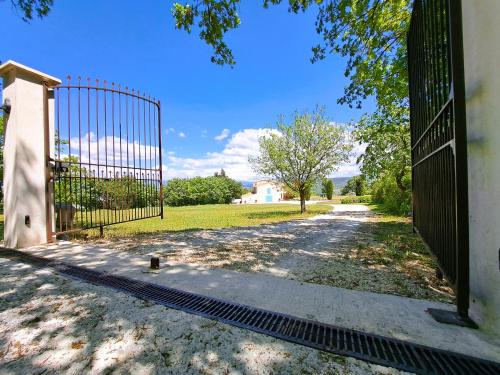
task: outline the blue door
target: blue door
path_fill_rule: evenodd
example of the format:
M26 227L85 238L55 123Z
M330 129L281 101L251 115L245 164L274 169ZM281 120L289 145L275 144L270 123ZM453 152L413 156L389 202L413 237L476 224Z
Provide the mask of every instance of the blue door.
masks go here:
M270 203L271 202L273 201L272 193L271 192L271 188L267 188L266 202Z

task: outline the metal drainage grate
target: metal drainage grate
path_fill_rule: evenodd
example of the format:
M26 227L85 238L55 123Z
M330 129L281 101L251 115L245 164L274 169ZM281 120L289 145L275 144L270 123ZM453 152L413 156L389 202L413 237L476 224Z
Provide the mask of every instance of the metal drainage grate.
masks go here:
M0 254L23 261L27 261L39 266L47 266L66 276L125 292L139 298L150 300L167 307L191 313L309 347L337 354L352 357L373 363L419 374L435 374L466 375L481 374L496 375L500 374L500 364L460 354L411 343L395 339L344 328L239 304L215 298L195 294L132 279L91 270L12 250L1 249Z

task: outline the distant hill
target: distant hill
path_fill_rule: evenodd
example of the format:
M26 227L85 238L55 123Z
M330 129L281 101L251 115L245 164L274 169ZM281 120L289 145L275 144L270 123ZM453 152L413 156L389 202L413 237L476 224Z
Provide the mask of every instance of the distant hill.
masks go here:
M334 184L334 193L335 195L339 195L341 190L346 184L348 180L352 178L353 177L334 177L336 178L332 178L332 180Z
M334 177L336 178L332 178L332 180L334 184L334 193L335 195L339 195L341 190L343 187L351 177ZM238 181L241 182L244 188L251 189L253 186L253 181ZM320 185L316 188L319 189L318 193L318 195L321 190L321 186Z

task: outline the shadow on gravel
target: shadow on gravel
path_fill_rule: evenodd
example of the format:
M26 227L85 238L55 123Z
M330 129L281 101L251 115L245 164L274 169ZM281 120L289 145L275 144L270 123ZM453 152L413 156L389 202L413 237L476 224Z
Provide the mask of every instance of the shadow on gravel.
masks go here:
M135 255L143 256L158 255L164 260L192 264L200 264L213 268L220 268L243 272L266 272L274 275L307 282L364 291L393 294L408 297L446 302L452 302L454 297L446 282L437 278L435 274L436 264L417 235L413 234L409 220L405 218L390 219L363 211L334 211L312 219L300 220L250 227L182 232L140 236L115 242L104 241L91 243L120 250Z
M285 343L268 337L167 308L103 288L66 279L53 274L46 270L34 268L29 264L0 258L0 373L8 375L62 373L75 374L91 374L222 373L254 373L266 371L285 373L306 370L316 373L320 371L346 372L348 359Z

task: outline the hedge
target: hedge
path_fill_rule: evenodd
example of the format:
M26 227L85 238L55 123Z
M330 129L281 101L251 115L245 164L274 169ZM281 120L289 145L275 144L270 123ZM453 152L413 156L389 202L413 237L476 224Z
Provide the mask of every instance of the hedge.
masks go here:
M196 177L187 179L176 178L168 181L164 188L164 204L171 206L199 205L208 204L226 204L231 203L233 199L240 198L242 194L243 190L242 184L224 176L214 176L210 177Z
M363 195L361 196L346 196L341 198L341 203L344 204L366 203L371 203L372 199L371 195Z

